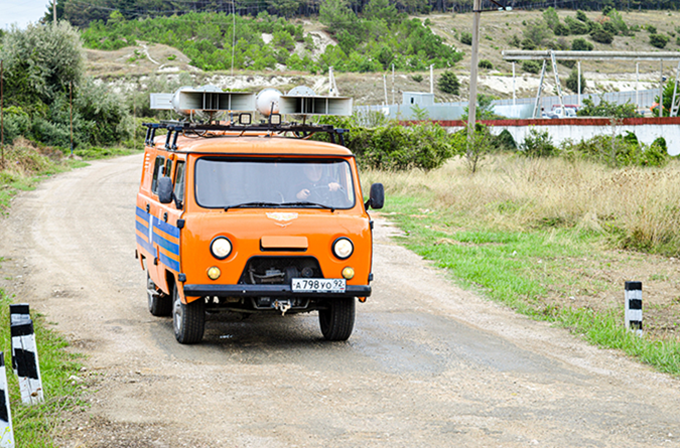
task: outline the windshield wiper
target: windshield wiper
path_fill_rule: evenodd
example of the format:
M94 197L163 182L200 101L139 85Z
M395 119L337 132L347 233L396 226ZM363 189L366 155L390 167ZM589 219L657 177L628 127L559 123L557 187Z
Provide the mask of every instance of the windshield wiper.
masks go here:
M334 207L319 203L307 201L300 201L298 202L287 202L280 204L279 205L283 207L297 207L312 206L326 209L330 209L331 211L335 211L335 207Z
M252 202L248 202L234 205L230 205L224 208L225 212L232 208L255 208L266 207L277 208L283 205L280 203L268 202L258 201L254 201Z

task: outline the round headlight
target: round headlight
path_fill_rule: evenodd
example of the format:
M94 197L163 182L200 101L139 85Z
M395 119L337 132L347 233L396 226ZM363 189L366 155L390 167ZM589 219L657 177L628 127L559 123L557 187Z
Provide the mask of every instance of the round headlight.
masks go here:
M333 251L336 257L341 259L345 259L351 256L353 252L353 245L351 241L347 238L339 238L334 242L333 247Z
M223 259L229 256L232 250L232 245L229 240L225 237L217 237L211 242L210 249L213 256L218 259Z

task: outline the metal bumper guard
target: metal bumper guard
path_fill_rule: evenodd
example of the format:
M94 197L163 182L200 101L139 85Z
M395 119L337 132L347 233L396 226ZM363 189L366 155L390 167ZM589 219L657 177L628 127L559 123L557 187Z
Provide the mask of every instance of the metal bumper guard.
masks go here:
M212 296L223 297L298 297L321 298L356 297L367 297L371 295L371 286L367 285L347 285L345 293L293 293L290 285L284 284L267 285L263 284L248 284L226 285L200 284L186 284L184 287L184 295L192 297Z

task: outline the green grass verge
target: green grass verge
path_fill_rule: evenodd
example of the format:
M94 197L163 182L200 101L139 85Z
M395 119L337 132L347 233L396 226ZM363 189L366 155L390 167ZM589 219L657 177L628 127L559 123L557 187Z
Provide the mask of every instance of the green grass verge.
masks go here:
M75 409L85 404L79 400L80 385L70 379L71 375L76 375L80 372L82 355L73 354L66 351L67 342L55 332L47 328L43 316L32 312L38 351L38 357L45 399L42 404L30 406L22 404L17 378L11 367L11 340L9 322L9 305L13 301L0 290L0 322L5 322L5 325L0 325L0 337L1 349L5 354L7 379L9 388L14 436L17 448L46 448L56 446L53 441L56 432L63 422L64 412Z
M469 218L445 209L425 209L430 203L420 198L400 196L390 196L385 211L406 234L398 239L406 247L446 270L464 288L471 289L534 318L553 322L581 335L590 342L605 348L619 349L643 362L653 366L660 371L676 375L680 375L680 343L673 341L650 340L627 331L623 325L623 308L597 312L590 309L576 309L544 301L546 295L571 281L565 265L579 259L597 256L593 248L602 245L602 235L583 230L555 228L513 232L477 227ZM596 289L604 287L594 282L590 287Z

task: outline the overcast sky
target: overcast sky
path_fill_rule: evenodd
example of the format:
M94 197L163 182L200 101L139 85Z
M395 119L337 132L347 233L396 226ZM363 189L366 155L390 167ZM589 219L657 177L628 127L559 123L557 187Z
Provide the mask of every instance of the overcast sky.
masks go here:
M10 25L15 24L21 28L25 28L30 23L35 23L43 16L47 9L47 5L51 2L48 0L0 0L0 27L4 29L8 29Z

